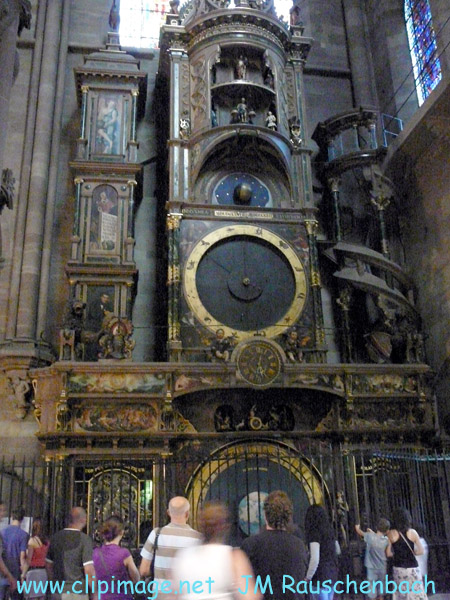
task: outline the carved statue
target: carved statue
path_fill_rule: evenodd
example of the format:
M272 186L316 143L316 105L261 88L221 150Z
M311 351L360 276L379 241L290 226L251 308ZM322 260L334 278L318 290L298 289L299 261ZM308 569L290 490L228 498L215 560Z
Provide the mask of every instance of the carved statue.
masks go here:
M406 344L406 362L411 363L420 363L424 362L424 337L420 332L416 331L412 331L407 333Z
M179 124L180 128L180 135L181 139L188 139L190 135L190 119L187 117L182 117Z
M131 339L133 328L132 322L128 318L118 317L110 313L105 316L102 325L102 330L99 339L99 358L104 359L131 359L132 351L135 345L135 341Z
M118 8L116 4L116 0L114 0L110 11L109 18L109 25L112 31L116 32L119 30L120 18L120 13Z
M270 111L268 111L267 114L265 122L266 122L266 127L273 131L277 131L277 120L274 114Z
M237 109L239 122L246 123L248 122L248 110L246 102L246 101L245 97L241 98L241 102L237 104Z
M242 97L240 102L237 104L236 108L231 111L231 124L238 123L247 123L252 124L252 120L256 113L252 110L249 111L246 102L246 98Z
M264 55L264 59L263 72L262 72L264 84L272 89L274 89L274 76L271 64L266 51L265 51Z
M341 546L341 547L345 548L348 544L347 534L348 520L349 506L345 498L344 491L338 490L336 494L336 509L338 528L338 540Z
M301 19L301 10L299 6L297 5L293 5L290 10L290 23L291 27L294 27L299 26L302 24Z
M60 331L59 336L60 345L59 352L59 360L83 360L84 346L82 338L82 333L84 326L84 310L86 305L81 301L76 299L69 303L67 314L64 323L63 327Z
M211 110L211 125L212 127L216 127L218 126L217 113L215 108L214 105L212 105Z
M15 411L18 418L23 419L26 415L30 406L27 396L30 390L30 382L27 380L26 375L20 375L16 372L10 374L10 382L13 392L11 397L13 402Z
M247 71L248 59L241 54L236 61L235 70L235 75L236 79L241 80L242 80L246 79Z
M227 362L229 360L232 348L234 344L232 337L225 337L224 329L220 328L216 330L216 337L212 342L210 347L212 362L221 361Z
M285 338L284 345L283 344L288 360L293 363L303 362L303 355L301 341L298 336L298 332L294 329L291 329Z
M60 330L59 335L60 347L59 356L59 360L64 361L70 361L75 360L75 334L74 330L64 328Z
M222 405L217 408L214 415L214 425L216 431L234 431L234 413L233 408L229 405Z
M298 117L294 116L289 119L290 135L290 140L294 148L298 148L302 145L303 141L301 134L301 126L300 121Z
M391 362L391 356L393 347L392 342L395 331L394 327L396 322L397 315L395 309L390 306L386 298L379 293L376 298L376 304L379 310L379 316L374 325L371 332L365 335L367 352L371 361L380 364Z

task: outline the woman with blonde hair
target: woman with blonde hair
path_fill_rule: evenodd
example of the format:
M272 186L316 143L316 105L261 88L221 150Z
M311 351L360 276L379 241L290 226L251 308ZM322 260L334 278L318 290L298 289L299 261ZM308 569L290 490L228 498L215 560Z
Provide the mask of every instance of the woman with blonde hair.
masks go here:
M199 515L198 528L203 537L203 544L183 549L176 554L173 572L172 590L178 594L184 600L212 600L216 599L227 600L234 600L238 598L245 600L260 600L261 594L253 592L253 572L249 561L244 552L225 544L230 528L228 511L224 504L214 502L205 504ZM197 581L202 581L202 590L194 590L192 584ZM251 583L246 591L246 580ZM208 585L207 580L213 582ZM243 577L250 576L248 580Z

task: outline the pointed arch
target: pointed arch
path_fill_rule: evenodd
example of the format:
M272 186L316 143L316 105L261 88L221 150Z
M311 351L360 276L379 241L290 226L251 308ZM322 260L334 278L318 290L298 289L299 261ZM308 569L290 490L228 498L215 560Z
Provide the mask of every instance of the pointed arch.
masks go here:
M439 82L442 77L441 68L437 50L436 35L433 28L431 12L429 0L404 0L404 11L406 27L414 74L419 105L420 106Z

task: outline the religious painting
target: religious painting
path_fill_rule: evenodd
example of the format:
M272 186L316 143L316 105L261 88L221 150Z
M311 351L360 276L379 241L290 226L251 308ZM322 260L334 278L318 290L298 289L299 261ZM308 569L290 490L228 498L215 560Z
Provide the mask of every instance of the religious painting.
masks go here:
M87 406L82 408L78 411L76 419L79 427L86 431L123 432L157 431L157 412L155 404L151 404L139 406L135 404L123 404L119 406L114 403L98 406Z
M86 316L85 327L87 331L98 332L101 330L103 320L107 313L114 313L114 304L115 290L114 286L98 286L87 286L86 311Z
M117 253L118 247L119 218L118 213L118 193L115 188L109 185L99 185L94 189L92 198L90 224L88 254L105 253Z
M98 100L95 114L93 120L95 131L93 139L94 141L94 154L99 155L118 155L122 154L121 139L121 127L123 108L121 95L117 94L100 94Z

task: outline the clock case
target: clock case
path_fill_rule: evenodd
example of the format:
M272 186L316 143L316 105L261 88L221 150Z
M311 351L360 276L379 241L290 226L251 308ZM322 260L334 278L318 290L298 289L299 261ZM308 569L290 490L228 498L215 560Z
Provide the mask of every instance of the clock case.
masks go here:
M322 362L323 348L315 339L314 312L313 301L310 285L310 255L306 228L304 224L302 211L275 209L268 211L246 207L244 211L232 206L220 207L183 205L179 207L179 220L177 224L176 250L169 253L169 273L179 273L180 283L178 290L178 302L175 302L175 310L169 312L169 330L178 331L179 343L169 343L169 359L186 362L203 362L211 360L210 351L217 329L224 328L229 335L230 329L227 322L219 320L220 305L215 312L216 322L202 323L186 296L185 277L186 269L194 249L200 245L209 245L207 238L211 239L211 234L225 228L233 228L239 237L242 225L249 225L256 229L260 228L272 235L292 251L291 269L298 268L299 260L303 266L305 282L305 299L299 300L293 299L293 302L302 302L303 306L295 321L285 321L283 315L278 321L278 334L268 336L283 347L288 332L295 328L302 347L305 362ZM265 333L255 329L250 329L244 333L240 333L233 341L234 345Z

